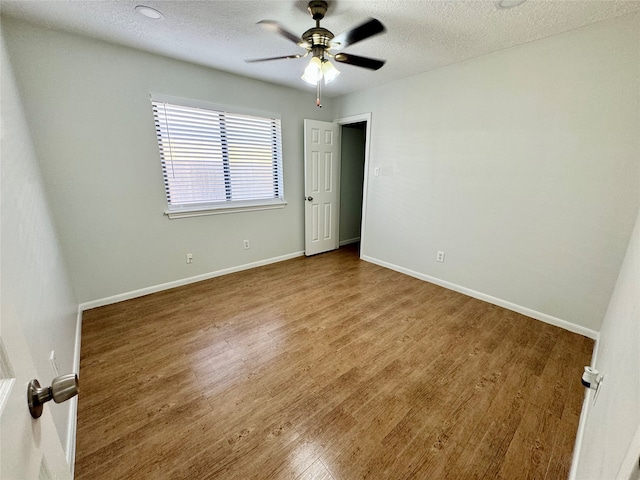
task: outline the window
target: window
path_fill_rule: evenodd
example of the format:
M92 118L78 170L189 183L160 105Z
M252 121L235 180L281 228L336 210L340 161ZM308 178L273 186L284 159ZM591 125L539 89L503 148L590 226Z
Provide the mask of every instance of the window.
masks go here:
M167 215L171 218L206 214L280 207L285 205L283 198L281 133L280 119L274 115L266 117L229 112L216 107L202 107L187 101L162 101L154 97L152 103L168 205Z

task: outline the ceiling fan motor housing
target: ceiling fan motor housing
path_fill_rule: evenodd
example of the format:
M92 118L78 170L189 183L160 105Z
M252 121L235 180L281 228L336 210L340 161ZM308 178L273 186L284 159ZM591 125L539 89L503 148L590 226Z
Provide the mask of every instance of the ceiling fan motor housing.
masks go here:
M312 49L316 47L320 47L324 49L329 48L330 42L334 37L333 33L326 29L321 27L315 27L306 31L302 36L303 41L310 45Z

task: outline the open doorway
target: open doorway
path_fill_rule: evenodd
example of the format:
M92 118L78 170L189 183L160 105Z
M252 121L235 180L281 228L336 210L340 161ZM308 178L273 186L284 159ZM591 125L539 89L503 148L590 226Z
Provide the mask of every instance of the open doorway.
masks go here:
M341 128L340 206L339 246L357 246L359 256L363 252L366 212L367 182L367 176L371 122L371 113L367 113L334 120Z
M339 246L342 246L360 242L361 236L363 195L365 163L366 125L364 121L351 124L342 125L341 134L340 204Z

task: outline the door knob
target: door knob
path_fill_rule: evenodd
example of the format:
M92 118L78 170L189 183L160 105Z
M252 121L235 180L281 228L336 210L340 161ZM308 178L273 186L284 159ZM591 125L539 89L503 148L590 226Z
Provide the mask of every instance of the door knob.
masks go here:
M311 202L312 200L313 202L313 197L309 196L308 198L307 196L307 200Z
M50 387L42 388L37 379L33 379L28 385L27 397L30 414L34 418L39 418L42 414L44 404L52 399L57 403L61 403L77 395L79 391L78 384L78 379L77 375L72 373L54 378Z

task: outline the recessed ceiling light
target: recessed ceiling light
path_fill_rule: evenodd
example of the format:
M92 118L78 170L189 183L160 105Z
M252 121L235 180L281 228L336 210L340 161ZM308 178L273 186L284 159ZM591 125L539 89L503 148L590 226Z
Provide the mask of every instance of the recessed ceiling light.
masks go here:
M159 11L153 8L147 6L139 5L135 7L135 11L140 14L152 19L156 20L160 20L164 18L164 15Z
M508 9L516 7L524 3L527 0L501 0L497 3L497 7L501 9Z

